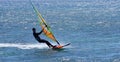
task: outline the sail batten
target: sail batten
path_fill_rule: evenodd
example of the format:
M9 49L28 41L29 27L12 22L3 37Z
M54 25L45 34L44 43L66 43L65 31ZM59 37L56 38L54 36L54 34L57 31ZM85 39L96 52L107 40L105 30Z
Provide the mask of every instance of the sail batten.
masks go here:
M37 9L32 3L31 1L30 1L33 8L35 12L38 17L38 20L42 29L43 29L44 34L49 38L56 42L58 42L56 43L60 45L58 41L56 39L51 30L50 26L48 26L48 25L40 13Z

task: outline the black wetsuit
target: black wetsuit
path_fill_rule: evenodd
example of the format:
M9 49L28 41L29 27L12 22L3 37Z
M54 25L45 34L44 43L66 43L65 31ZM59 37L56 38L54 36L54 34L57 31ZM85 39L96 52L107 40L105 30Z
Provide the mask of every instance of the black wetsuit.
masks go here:
M49 47L53 47L53 45L51 44L46 40L40 38L39 35L44 31L42 31L38 33L37 34L35 30L33 30L33 35L38 42L41 43L46 43Z

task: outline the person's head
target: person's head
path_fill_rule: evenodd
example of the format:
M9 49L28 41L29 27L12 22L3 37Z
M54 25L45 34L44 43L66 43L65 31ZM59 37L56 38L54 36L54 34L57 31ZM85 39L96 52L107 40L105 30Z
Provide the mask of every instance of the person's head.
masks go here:
M33 32L35 32L37 30L34 28L32 28Z

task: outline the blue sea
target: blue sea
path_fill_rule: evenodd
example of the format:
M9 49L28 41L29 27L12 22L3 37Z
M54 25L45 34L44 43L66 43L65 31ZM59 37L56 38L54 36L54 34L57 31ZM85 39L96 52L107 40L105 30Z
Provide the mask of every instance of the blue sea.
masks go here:
M42 43L42 44L38 43L34 38L32 32L32 27L36 28L37 32L41 32L41 27L40 27L38 22L38 18L29 0L0 0L0 62L120 62L120 0L31 0L32 2L40 12L48 24L51 28L57 40L63 45L67 43L71 43L71 45L67 46L64 48L60 50L56 50L50 49L47 45ZM43 34L41 34L41 38L45 39L49 41L54 45L56 45L57 44L48 38Z

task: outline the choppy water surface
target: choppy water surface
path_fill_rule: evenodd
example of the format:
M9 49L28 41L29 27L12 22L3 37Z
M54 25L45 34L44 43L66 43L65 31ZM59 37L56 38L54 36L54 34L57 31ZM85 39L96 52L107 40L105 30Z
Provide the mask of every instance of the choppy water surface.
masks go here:
M33 4L38 8L42 15L51 27L53 32L54 32L55 36L60 42L62 44L69 43L70 41L71 45L61 50L54 50L50 49L44 44L40 44L36 41L32 35L32 28L34 27L37 29L38 33L41 29L37 20L38 20L36 15L29 1L30 0L0 0L0 62L54 62L104 62L120 62L120 1L118 0L32 0ZM56 44L43 35L42 34L42 38L49 40L52 44Z

